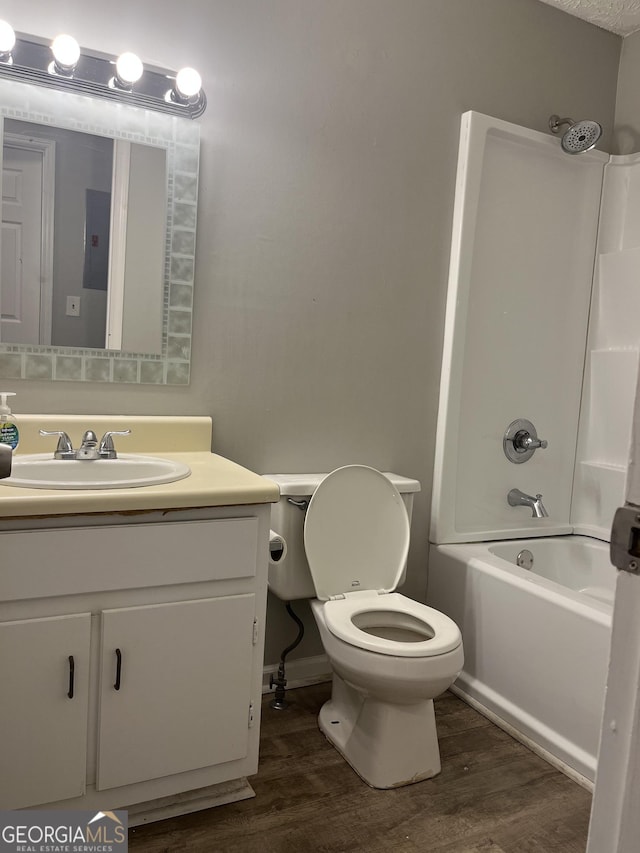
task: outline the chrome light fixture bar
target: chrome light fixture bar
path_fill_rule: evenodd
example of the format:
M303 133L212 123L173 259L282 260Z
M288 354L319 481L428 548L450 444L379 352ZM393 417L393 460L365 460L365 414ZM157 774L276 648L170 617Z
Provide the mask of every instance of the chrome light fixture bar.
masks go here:
M71 36L58 36L52 43L34 36L17 33L14 45L10 46L10 40L6 34L0 41L0 77L113 100L139 107L194 119L203 114L207 103L199 75L192 69L183 69L177 72L143 64L134 54L127 53L118 58L79 47ZM62 44L63 52L59 55L52 50L54 44ZM4 32L4 28L12 29L4 21L0 21L0 37Z

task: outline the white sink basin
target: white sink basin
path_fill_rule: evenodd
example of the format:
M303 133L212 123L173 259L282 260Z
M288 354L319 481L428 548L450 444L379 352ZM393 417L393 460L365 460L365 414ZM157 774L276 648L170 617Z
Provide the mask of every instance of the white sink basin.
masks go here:
M188 466L172 460L145 455L123 454L112 460L56 460L49 454L14 455L11 476L0 481L4 485L27 488L54 489L105 489L138 487L170 483L188 477L191 472Z

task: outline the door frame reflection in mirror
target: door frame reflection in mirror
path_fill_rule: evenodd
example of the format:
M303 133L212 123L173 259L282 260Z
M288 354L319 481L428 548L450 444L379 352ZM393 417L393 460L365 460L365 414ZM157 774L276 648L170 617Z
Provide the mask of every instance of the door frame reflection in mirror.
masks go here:
M186 119L66 92L54 91L29 84L0 80L0 116L163 148L166 152L167 170L167 208L164 261L164 299L162 323L162 346L160 354L93 349L0 343L0 379L19 379L166 384L181 385L189 383L194 278L199 156L199 124Z

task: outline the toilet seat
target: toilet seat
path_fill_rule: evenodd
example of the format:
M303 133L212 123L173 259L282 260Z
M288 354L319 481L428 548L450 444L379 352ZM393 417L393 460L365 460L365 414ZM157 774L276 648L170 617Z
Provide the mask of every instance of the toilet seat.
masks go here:
M341 599L327 601L323 606L327 627L332 634L350 645L382 654L400 657L433 657L451 652L461 644L462 640L459 629L455 622L439 611L397 593L379 594L373 591L350 594ZM369 621L370 627L407 628L425 634L427 638L422 641L399 641L372 634L353 623L360 617L365 624Z
M304 541L306 553L318 600L323 601L326 626L334 636L352 646L386 655L405 658L432 657L451 652L462 643L458 626L444 614L395 592L406 562L409 542L409 521L403 501L395 486L378 470L363 465L351 465L332 471L318 486L312 496L305 516ZM370 633L372 628L383 635ZM424 639L414 641L415 635Z

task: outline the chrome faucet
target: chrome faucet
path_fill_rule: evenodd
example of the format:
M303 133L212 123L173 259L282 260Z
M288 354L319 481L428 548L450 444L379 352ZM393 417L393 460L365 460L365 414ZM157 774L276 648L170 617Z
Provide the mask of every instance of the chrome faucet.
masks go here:
M76 451L73 447L71 440L65 431L48 431L40 429L40 436L58 435L58 443L54 455L54 459L65 460L82 460L115 459L117 456L112 437L116 435L130 435L131 429L118 431L114 430L105 432L99 443L95 433L91 430L87 430L83 435L81 445Z
M98 446L98 440L96 434L91 430L87 430L83 435L80 448L77 449L75 457L78 460L87 460L98 459L99 457L97 446Z
M539 518L544 518L548 517L548 513L542 501L542 495L538 494L534 497L525 493L515 488L510 490L507 496L508 504L513 507L520 506L528 506L532 511L532 517Z

